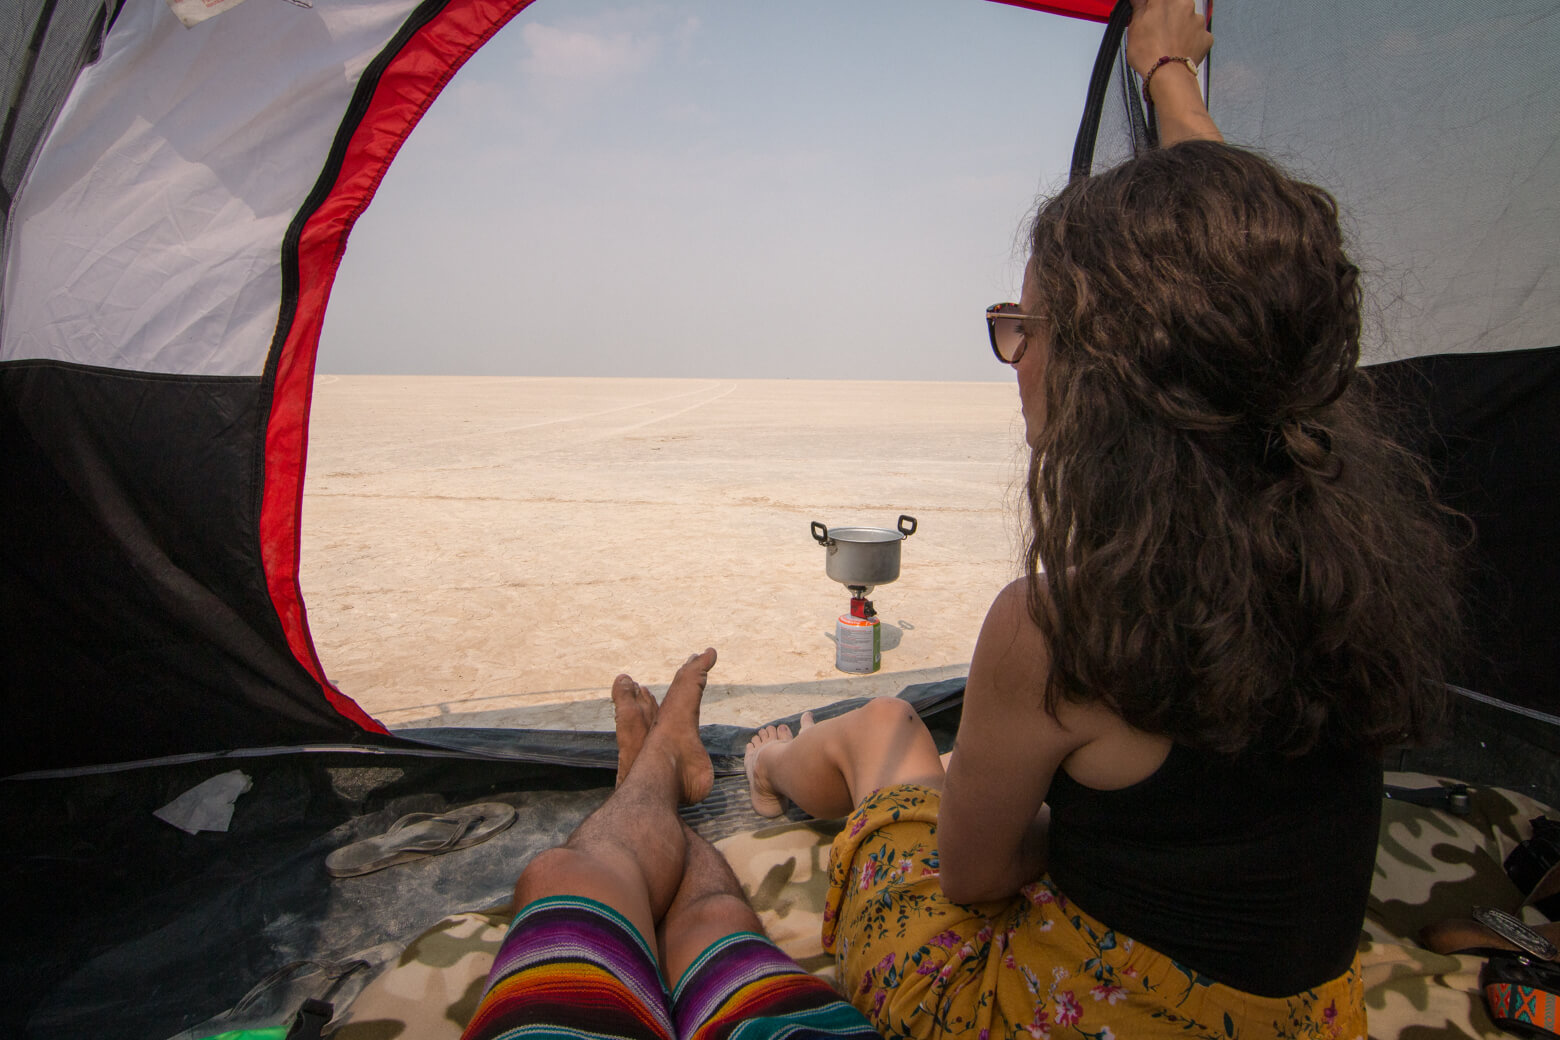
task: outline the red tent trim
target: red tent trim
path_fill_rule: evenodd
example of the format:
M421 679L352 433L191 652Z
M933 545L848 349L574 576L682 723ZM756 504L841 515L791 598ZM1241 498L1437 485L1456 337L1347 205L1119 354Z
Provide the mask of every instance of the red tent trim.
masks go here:
M996 2L1018 7L1103 23L1108 22L1111 14L1116 4L1115 0L1044 0L993 0Z
M269 594L292 652L339 713L372 732L388 731L328 681L310 634L299 581L301 515L309 413L316 355L327 302L353 224L367 207L401 145L447 83L470 56L532 0L453 0L411 36L381 74L369 103L346 144L344 159L328 195L304 223L298 246L298 301L290 328L276 358L272 400L265 438L265 473L260 522L261 553ZM1013 6L1100 22L1108 21L1114 0L995 0Z
M373 197L391 161L427 108L467 59L532 0L453 0L411 36L383 71L368 104L345 146L344 158L329 193L303 225L297 251L298 300L289 332L277 355L272 400L265 441L265 474L260 523L261 554L268 590L294 656L311 675L336 711L368 730L384 733L387 729L328 681L309 633L299 581L300 524L310 402L316 355L327 302L351 229Z

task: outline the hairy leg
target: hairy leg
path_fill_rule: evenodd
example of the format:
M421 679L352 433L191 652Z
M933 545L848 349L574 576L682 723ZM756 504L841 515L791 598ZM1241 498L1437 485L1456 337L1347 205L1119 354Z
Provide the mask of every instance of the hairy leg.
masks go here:
M837 718L814 723L809 712L804 714L800 731L793 738L787 727L764 726L747 745L746 764L754 810L765 816L778 816L787 798L813 817L832 818L848 815L870 792L893 784L914 783L941 789L946 772L930 733L908 702L885 696Z
M702 801L713 785L713 767L698 735L699 706L716 653L711 649L689 658L679 671L654 715L644 706L648 693L626 676L620 676L613 686L614 714L619 743L620 771L618 786L606 802L580 825L563 846L541 853L526 867L515 887L515 909L549 895L578 895L610 905L631 921L652 949L656 949L656 923L665 915L682 882L686 852L686 832L677 813L678 805Z
M695 958L717 940L738 932L762 932L760 921L747 901L736 876L720 852L684 824L686 855L682 882L658 929L659 951L663 976L673 989Z

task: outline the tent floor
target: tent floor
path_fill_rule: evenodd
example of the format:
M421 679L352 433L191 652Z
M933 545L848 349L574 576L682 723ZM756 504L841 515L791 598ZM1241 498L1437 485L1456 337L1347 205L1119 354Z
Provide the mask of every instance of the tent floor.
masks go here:
M1455 699L1448 739L1434 745L1387 756L1387 768L1456 778L1471 785L1500 787L1526 795L1551 806L1560 806L1560 728L1504 709L1469 700Z
M504 904L524 863L538 852L558 844L611 792L616 750L611 733L478 730L419 730L427 753L379 749L289 749L259 756L236 755L60 777L7 780L0 821L9 840L5 913L10 939L0 957L0 976L8 981L8 998L0 1008L0 1035L11 1037L103 1036L172 1037L226 1011L264 980L299 962L334 963L398 950L451 912ZM497 800L516 806L516 824L480 845L423 861L417 870L389 870L354 878L331 879L323 859L339 846L381 831L402 814ZM702 731L717 768L716 788L707 800L683 812L690 825L710 840L762 825L748 802L741 757L749 731L710 725ZM254 785L240 797L228 832L190 835L153 816L153 811L210 777L238 768ZM904 690L949 747L964 683L961 679ZM819 709L819 718L851 709L859 699Z
M63 777L9 780L1 817L11 852L5 913L11 935L0 961L11 991L0 1015L0 1035L23 1037L74 1035L175 1036L231 1008L262 981L297 964L395 957L406 943L451 913L503 904L521 868L535 853L559 843L612 789L612 734L477 730L424 730L428 753L359 749L299 749L254 756L236 755ZM1560 741L1547 727L1477 705L1462 705L1455 743L1392 757L1387 766L1507 788L1560 805ZM388 871L347 879L328 878L322 863L330 850L382 829L401 815L488 800L511 802L520 814L515 825L481 845L423 862L416 871ZM717 768L712 797L685 812L690 825L712 841L762 824L748 804L741 755L748 731L713 725L703 731ZM235 768L253 779L226 833L185 834L151 813L200 781ZM962 679L905 689L946 749L957 725ZM817 712L822 717L848 710L860 701L844 701Z

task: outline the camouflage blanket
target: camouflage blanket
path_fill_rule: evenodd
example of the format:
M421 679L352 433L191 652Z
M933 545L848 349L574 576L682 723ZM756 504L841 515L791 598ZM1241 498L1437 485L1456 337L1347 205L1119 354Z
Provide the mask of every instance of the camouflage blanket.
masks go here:
M1373 1040L1434 1040L1506 1037L1489 1020L1477 987L1480 957L1438 955L1420 947L1415 937L1424 926L1451 917L1465 917L1475 904L1518 911L1523 897L1506 877L1501 864L1513 847L1531 835L1530 820L1553 812L1531 798L1498 789L1474 789L1470 813L1463 816L1398 800L1386 799L1372 893L1360 947ZM372 981L339 1019L335 1040L455 1040L478 1002L488 969L507 926L507 914L473 912L451 916L413 942L395 964ZM832 976L833 960L822 952L820 938L829 846L839 824L788 822L722 839L717 845L732 863L771 937L804 966L822 975ZM1420 774L1388 773L1387 783L1399 787L1428 788L1452 783ZM1545 919L1528 907L1522 911L1533 924Z

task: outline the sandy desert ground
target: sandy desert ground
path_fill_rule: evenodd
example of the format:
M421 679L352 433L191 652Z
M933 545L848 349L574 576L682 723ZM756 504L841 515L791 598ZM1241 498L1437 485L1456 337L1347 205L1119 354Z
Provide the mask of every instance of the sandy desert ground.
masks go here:
M1016 392L1011 384L879 382L324 376L315 385L303 523L302 581L315 643L331 679L391 727L470 725L610 729L609 684L623 670L659 691L688 654L712 644L721 654L706 701L706 721L750 725L846 697L891 694L910 683L964 674L985 608L1018 567L1023 464ZM808 525L893 527L900 513L916 517L920 529L903 544L901 578L872 593L884 627L882 672L851 677L835 669L834 619L849 607L847 590L826 576L824 550L811 538Z

